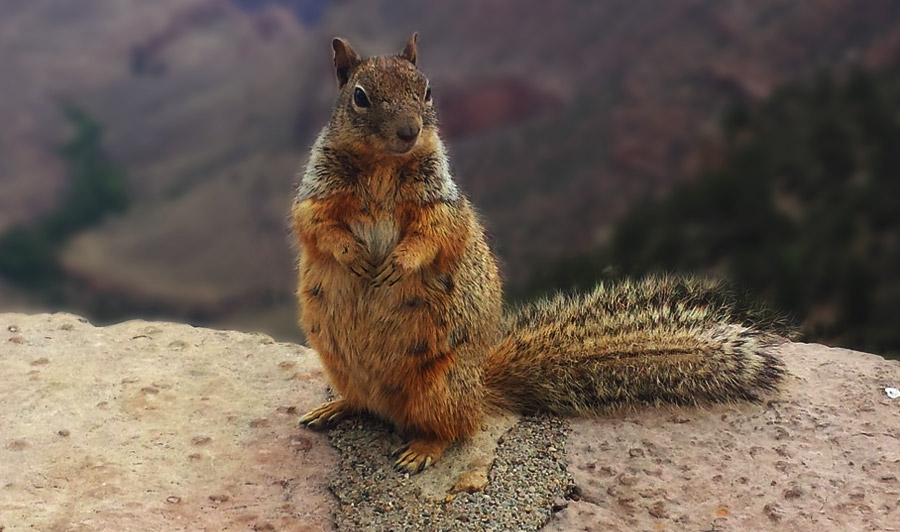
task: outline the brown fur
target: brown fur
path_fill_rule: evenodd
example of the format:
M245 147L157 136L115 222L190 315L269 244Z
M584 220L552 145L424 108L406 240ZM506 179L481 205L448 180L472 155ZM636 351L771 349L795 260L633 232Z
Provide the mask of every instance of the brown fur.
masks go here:
M324 426L352 412L368 411L384 418L414 438L400 451L397 467L414 473L438 459L449 442L465 438L478 429L486 409L545 410L568 414L593 413L614 404L666 400L683 403L753 397L755 389L772 389L782 370L769 349L773 338L735 323L726 305L707 302L717 289L690 280L652 279L611 288L602 286L587 296L546 300L503 318L501 283L478 218L451 178L431 101L427 97L428 80L415 67L417 55L415 34L399 56L360 59L345 40L333 42L339 91L331 118L314 146L292 210L293 229L301 249L298 293L301 323L341 398L311 411L300 420L311 426ZM401 133L418 132L414 141L403 140Z

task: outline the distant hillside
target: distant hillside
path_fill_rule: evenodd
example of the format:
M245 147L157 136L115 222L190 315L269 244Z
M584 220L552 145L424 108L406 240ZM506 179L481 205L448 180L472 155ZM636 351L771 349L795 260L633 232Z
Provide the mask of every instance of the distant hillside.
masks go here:
M667 199L634 210L617 225L610 245L589 256L561 264L538 280L533 288L542 289L586 286L603 277L603 265L612 265L605 275L634 275L662 271L698 271L721 275L736 282L751 299L760 299L795 316L808 338L900 357L900 331L896 323L896 309L900 307L900 211L897 207L900 190L900 66L876 76L859 70L840 82L823 73L814 82L784 86L760 104L735 106L723 116L727 144L715 167L695 181L676 187Z
M20 286L36 290L52 299L59 298L61 278L59 254L66 241L74 235L103 221L108 216L126 212L129 203L125 176L105 152L102 145L102 127L81 109L67 104L61 110L73 129L72 137L58 149L66 163L69 180L65 198L54 211L33 222L14 226L0 233L0 274Z
M808 77L817 69L883 66L900 45L900 3L868 0L722 2L705 0L579 2L463 1L167 0L86 0L75 5L55 0L11 0L0 7L0 230L52 211L66 194L64 164L52 151L66 131L55 111L63 97L79 103L104 126L109 153L124 167L133 196L129 213L75 237L64 251L61 264L71 282L71 297L84 312L99 307L110 317L149 313L241 328L259 315L279 324L276 334L292 331L293 256L283 228L295 173L330 107L333 93L329 40L334 35L347 36L361 52L394 53L414 29L420 31L421 66L432 78L458 178L483 213L511 285L521 287L537 264L591 250L608 235L608 226L643 199L658 196L699 168L719 139L715 120L728 101L756 101L781 82Z
M302 21L308 25L314 25L320 21L329 5L333 1L327 0L230 0L239 8L244 9L250 12L256 12L264 9L272 5L283 6L289 9Z

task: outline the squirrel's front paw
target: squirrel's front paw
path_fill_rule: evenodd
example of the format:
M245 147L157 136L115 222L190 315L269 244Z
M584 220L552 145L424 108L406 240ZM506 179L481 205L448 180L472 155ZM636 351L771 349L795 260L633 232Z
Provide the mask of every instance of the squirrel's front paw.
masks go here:
M324 403L315 409L305 414L299 419L299 423L314 429L321 429L333 424L350 414L352 410L342 398L337 400Z
M392 455L398 457L394 465L395 469L412 474L417 473L429 467L439 459L449 444L450 443L442 440L426 439L416 439L409 442L394 451Z
M367 280L372 280L375 268L369 261L369 253L363 244L359 242L354 243L342 246L335 255L336 259L346 268L352 273Z
M386 258L385 261L374 270L372 278L372 285L376 288L385 284L392 286L403 278L403 267L399 265L395 257L392 255Z

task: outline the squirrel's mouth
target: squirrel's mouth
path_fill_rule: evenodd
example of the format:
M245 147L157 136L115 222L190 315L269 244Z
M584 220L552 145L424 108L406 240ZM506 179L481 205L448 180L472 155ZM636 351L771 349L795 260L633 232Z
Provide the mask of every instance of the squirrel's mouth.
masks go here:
M410 141L405 141L398 139L391 143L388 150L397 155L403 155L408 153L418 144L418 139L414 139Z

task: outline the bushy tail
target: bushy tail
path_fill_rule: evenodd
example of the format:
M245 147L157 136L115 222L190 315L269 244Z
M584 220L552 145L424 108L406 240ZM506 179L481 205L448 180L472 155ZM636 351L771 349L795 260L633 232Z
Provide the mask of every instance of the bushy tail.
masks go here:
M522 412L547 411L567 415L585 415L628 404L669 402L683 405L741 399L757 400L759 391L774 390L785 370L774 350L785 338L763 329L758 319L741 315L724 287L712 281L685 277L650 277L642 280L600 285L590 293L576 296L559 295L520 308L507 317L508 335L492 350L484 377L490 401L499 407Z

